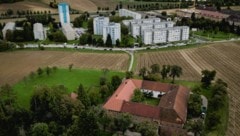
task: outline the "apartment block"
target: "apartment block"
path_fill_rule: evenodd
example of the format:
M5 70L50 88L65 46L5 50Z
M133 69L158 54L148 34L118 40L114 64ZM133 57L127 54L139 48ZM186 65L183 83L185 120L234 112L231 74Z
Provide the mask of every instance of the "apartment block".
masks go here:
M103 35L103 27L109 24L109 18L107 17L96 17L96 19L95 17L93 21L94 29L94 34L97 35Z
M121 28L120 23L114 23L112 22L108 24L103 27L103 41L106 42L108 34L110 35L112 40L112 44L116 45L114 44L116 44L116 40L119 39L121 42Z
M4 27L2 30L3 35L3 39L5 39L6 38L6 34L8 30L13 31L16 29L16 24L13 22L8 22Z
M34 39L39 40L45 40L47 36L46 37L46 32L42 24L40 23L35 23L33 26Z
M133 17L131 18L136 19L141 19L142 17L143 16L139 13L135 12L125 9L119 9L119 16Z
M61 24L69 24L70 22L69 7L69 6L66 2L62 2L58 4L58 9L60 21Z

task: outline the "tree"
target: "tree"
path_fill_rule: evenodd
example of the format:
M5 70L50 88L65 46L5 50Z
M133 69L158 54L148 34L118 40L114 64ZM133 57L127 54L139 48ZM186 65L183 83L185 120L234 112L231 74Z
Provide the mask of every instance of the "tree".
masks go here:
M126 35L128 35L129 31L127 26L122 23L121 24L121 34Z
M157 132L156 134L158 128L156 124L152 122L146 121L142 122L141 121L138 125L137 123L136 130L142 134L142 136L157 136Z
M114 75L113 77L112 75L111 84L112 85L114 90L116 90L118 88L122 81L120 77L118 75Z
M6 12L9 16L13 15L13 10L11 9L7 9L7 12Z
M59 30L57 31L56 32L52 34L53 38L53 41L58 42L67 42L67 38L65 36L62 31Z
M5 39L8 41L13 41L14 35L13 36L13 31L9 30L7 30L6 33Z
M159 64L154 64L152 65L151 66L151 73L153 74L160 73L160 68Z
M37 72L40 77L43 73L43 70L39 67L37 71Z
M30 22L25 22L23 25L24 40L26 41L30 41L34 40L34 36L32 27Z
M110 93L110 90L108 86L106 85L102 85L100 88L100 94L102 99L104 99L108 97Z
M145 67L144 67L140 69L139 72L139 76L142 76L143 80L146 76L147 72L147 68Z
M47 65L45 72L46 70L46 74L49 76L51 72L51 67L50 69Z
M215 70L211 71L207 70L203 70L202 72L202 76L201 81L203 86L205 87L209 87L211 85L211 81L214 80L214 79L216 75L216 71Z
M211 112L209 113L208 113L206 121L206 126L211 129L212 129L216 126L221 122L220 120L220 116L215 112Z
M141 89L135 89L134 92L133 96L131 100L131 101L136 102L140 102L144 101L145 97L144 99L144 94L139 90Z
M201 135L204 130L204 125L202 120L198 119L199 120L194 120L190 122L190 126L189 131L192 131L194 134L194 136Z
M97 41L97 46L103 46L104 44L104 42L102 38L98 38Z
M77 119L75 119L75 120L71 127L68 129L67 134L69 136L75 136L79 135L88 136L96 136L98 133L98 127L97 120L95 116L92 112L84 111L82 111Z
M108 47L112 47L112 41L110 33L109 35L108 33L105 45Z
M201 109L202 101L201 96L199 94L193 93L195 94L191 94L189 99L188 102L188 113L190 116L191 117L199 117L201 113Z
M32 126L31 131L31 135L34 136L52 136L54 135L49 132L49 130L48 125L45 123L36 123Z
M125 75L126 79L128 79L133 78L133 74L135 74L131 71L126 71L126 77Z
M168 75L170 71L170 65L163 65L163 67L161 71L161 75L163 80L166 78L167 78Z
M121 44L119 39L117 39L116 42L116 47L120 47L120 43Z
M71 73L73 66L73 65L74 64L69 64L69 67L68 68Z
M91 18L89 19L87 25L88 23L88 32L91 34L93 34L93 18Z
M196 20L196 16L194 11L191 16L191 20L194 21Z
M162 11L161 15L162 13L162 16L167 16L167 12L166 11Z
M84 89L83 85L81 84L80 84L77 91L78 96L77 99L80 100L85 107L86 108L87 108L91 105L90 100L85 90Z
M82 34L79 39L79 43L80 45L84 45L88 43L88 34Z
M123 135L124 133L127 129L131 123L132 121L131 116L128 114L124 113L122 114L118 114L118 116L114 118L114 121L115 129L123 131L122 132Z
M174 65L172 67L171 65L170 73L170 77L172 77L172 83L174 83L175 79L175 77L180 77L181 74L182 76L182 68L180 66Z

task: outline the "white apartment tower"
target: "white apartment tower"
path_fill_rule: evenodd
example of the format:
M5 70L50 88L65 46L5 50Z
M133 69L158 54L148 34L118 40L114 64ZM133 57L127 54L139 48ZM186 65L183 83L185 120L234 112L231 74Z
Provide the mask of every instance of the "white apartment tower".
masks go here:
M42 24L40 23L36 23L33 25L34 39L42 40L46 39L46 33Z
M104 26L103 29L103 41L106 42L108 34L110 35L112 40L112 44L116 45L114 44L116 44L116 40L119 39L121 42L121 28L120 23L111 23L113 22L109 23L109 24Z
M14 22L8 22L4 27L2 30L3 35L3 39L5 39L6 38L6 34L8 30L13 31L16 29L15 24Z
M69 24L70 22L69 9L69 5L65 2L60 3L58 5L58 9L60 21L61 24Z
M96 17L96 19L95 17L93 21L94 33L96 35L103 35L103 27L109 24L109 18L107 17Z
M133 19L141 19L142 17L143 16L139 13L135 12L125 9L119 9L119 16L133 17Z

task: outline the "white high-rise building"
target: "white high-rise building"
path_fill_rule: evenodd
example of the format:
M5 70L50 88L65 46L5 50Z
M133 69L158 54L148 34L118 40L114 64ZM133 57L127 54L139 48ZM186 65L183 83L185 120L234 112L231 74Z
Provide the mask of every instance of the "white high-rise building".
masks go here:
M62 31L65 36L66 36L67 40L75 40L75 31L70 24L63 24L62 27Z
M46 33L42 24L40 23L36 23L33 25L34 39L42 40L46 39Z
M188 40L189 38L189 27L185 26L182 27L181 40Z
M103 35L103 27L109 24L109 18L107 17L96 17L96 19L95 17L93 21L94 33L96 35Z
M6 34L8 30L13 31L17 28L15 26L17 25L13 22L8 22L4 27L2 30L3 35L3 39L7 38L6 37Z
M133 17L133 19L141 19L142 17L143 16L139 13L135 12L125 9L119 9L119 16Z
M103 41L106 42L108 34L110 35L112 40L112 44L116 45L114 44L116 44L116 40L119 39L120 42L121 40L121 28L120 23L114 23L113 22L109 23L110 24L104 26L103 29Z
M153 38L153 30L151 29L147 29L149 30L144 30L142 33L142 40L144 44L152 44Z
M161 28L163 29L154 29L153 34L153 43L156 43L154 44L159 43L163 43L167 42L167 32L168 32L166 28Z
M58 9L60 21L61 24L69 24L70 22L69 7L68 3L64 2L58 4Z

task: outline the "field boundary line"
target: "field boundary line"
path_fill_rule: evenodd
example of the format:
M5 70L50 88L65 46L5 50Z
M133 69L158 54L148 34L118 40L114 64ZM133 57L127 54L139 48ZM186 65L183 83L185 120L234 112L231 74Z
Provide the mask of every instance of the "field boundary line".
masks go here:
M188 56L185 51L181 50L179 51L180 53L183 57L195 70L201 75L201 73L202 69Z

